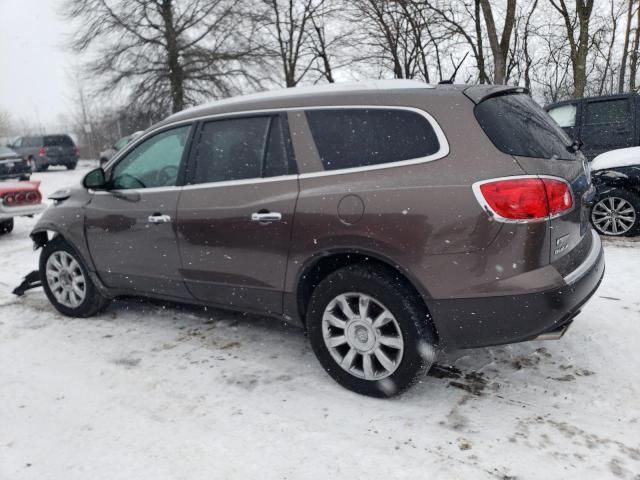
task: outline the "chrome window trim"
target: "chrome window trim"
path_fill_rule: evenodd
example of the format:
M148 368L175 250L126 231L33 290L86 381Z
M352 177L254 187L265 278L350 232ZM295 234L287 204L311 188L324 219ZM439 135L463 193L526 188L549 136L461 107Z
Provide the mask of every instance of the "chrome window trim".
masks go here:
M205 115L177 121L159 126L141 135L114 156L103 168L109 168L132 150L139 144L155 134L165 130L201 121L258 115L263 115L310 110L355 109L385 109L411 111L424 117L433 129L439 142L439 150L433 154L428 156L376 165L321 171L299 174L295 175L301 179L332 175L336 175L399 167L430 162L443 158L449 154L450 148L445 133L435 119L427 112L419 108L399 105L362 105L337 105L315 106L249 110ZM262 179L256 177L255 181ZM229 180L233 182L237 180Z
M505 223L525 224L541 222L555 219L572 212L576 207L575 196L569 182L565 179L560 177L549 175L515 175L511 176L498 177L479 181L472 184L472 189L477 201L485 212L497 221ZM529 179L531 178L538 179L545 178L563 182L568 186L572 201L572 207L558 214L535 219L510 219L503 217L493 210L485 200L480 188L484 184L504 180Z

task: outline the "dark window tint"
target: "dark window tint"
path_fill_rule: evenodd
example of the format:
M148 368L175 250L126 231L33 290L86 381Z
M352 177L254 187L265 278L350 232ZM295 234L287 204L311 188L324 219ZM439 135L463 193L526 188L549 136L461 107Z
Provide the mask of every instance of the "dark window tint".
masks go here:
M306 112L311 131L325 170L330 170L375 165L424 157L434 154L439 150L439 143L436 134L427 119L418 113L396 109L335 109L333 110L310 110Z
M505 94L497 97L493 97L483 101L474 108L475 115L482 128L494 145L501 151L508 154L527 157L543 158L574 159L578 156L566 149L572 142L555 121L526 94Z
M618 99L612 100L590 102L587 103L585 124L601 124L618 123L628 121L630 117L630 112L629 101L626 99Z
M195 169L191 183L201 183L248 179L288 174L288 166L282 126L279 117L259 117L230 119L207 122L202 128L195 156Z
M48 135L44 137L44 146L56 146L73 147L74 144L71 138L67 135Z

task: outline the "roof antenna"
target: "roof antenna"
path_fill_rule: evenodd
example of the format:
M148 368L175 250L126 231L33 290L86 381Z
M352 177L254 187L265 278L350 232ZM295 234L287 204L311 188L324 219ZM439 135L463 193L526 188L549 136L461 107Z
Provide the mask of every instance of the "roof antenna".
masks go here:
M438 83L441 84L453 84L455 80L456 75L459 69L465 60L469 53L467 50L467 52L457 65L451 77L447 80L442 80ZM453 61L453 57L451 55L452 63L456 64Z

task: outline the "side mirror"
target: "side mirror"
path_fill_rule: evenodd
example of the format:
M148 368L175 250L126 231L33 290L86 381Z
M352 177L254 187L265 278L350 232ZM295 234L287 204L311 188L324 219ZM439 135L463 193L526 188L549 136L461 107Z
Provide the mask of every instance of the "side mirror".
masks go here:
M105 187L106 183L106 178L104 170L100 167L93 170L87 173L82 182L83 188L92 189L100 189Z

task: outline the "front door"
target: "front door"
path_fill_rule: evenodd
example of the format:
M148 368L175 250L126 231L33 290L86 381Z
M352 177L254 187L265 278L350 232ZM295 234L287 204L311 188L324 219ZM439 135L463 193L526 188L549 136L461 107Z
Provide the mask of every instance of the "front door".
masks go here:
M90 252L99 276L107 286L142 294L169 296L179 298L190 298L180 275L180 263L176 235L176 210L180 189L177 185L180 169L191 126L182 126L163 131L145 140L123 156L107 173L109 189L94 192L85 212L86 235Z
M276 114L243 118L228 118L203 123L195 137L187 175L189 185L184 187L178 205L178 226L183 275L190 291L198 299L209 303L263 312L281 313L283 292L293 219L298 192L298 183L292 163L285 117Z
M606 151L634 146L634 111L630 97L617 97L597 100L585 100L583 106L581 138L584 143L584 154L591 158Z

